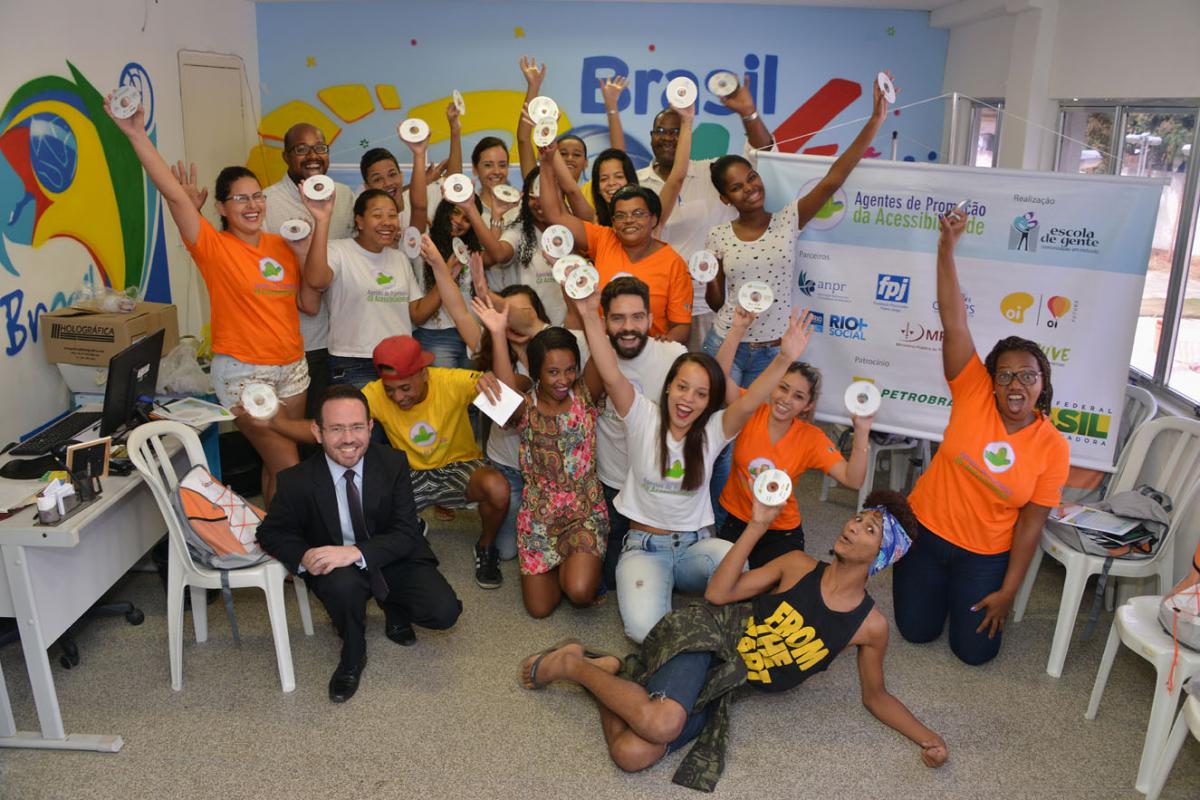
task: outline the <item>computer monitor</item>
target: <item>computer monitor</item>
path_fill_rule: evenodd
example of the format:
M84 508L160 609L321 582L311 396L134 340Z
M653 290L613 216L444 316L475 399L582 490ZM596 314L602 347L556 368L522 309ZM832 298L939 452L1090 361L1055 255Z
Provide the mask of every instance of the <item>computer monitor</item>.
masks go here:
M139 399L144 397L151 401L155 398L158 371L162 354L165 332L161 329L136 342L110 359L108 375L99 433L100 437L112 435L135 418L135 410Z

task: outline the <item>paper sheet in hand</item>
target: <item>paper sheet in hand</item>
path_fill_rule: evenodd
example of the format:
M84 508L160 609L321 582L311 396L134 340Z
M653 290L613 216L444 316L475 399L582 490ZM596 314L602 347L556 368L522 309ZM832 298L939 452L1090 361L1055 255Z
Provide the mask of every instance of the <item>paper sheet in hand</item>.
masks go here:
M472 403L498 424L503 426L511 417L513 413L520 405L523 399L522 395L517 392L507 385L501 382L501 396L498 404L494 404L482 391Z

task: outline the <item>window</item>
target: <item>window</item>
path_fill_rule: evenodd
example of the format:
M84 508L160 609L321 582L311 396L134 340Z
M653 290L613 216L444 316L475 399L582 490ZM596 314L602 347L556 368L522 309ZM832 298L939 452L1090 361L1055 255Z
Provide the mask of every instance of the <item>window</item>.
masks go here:
M1168 387L1193 400L1200 400L1200 240L1200 210L1193 199L1192 209L1193 219L1190 256L1185 263L1184 287L1182 308L1175 338L1174 348L1168 369ZM1191 145L1184 145L1189 150Z
M1000 129L1004 105L1002 100L972 102L970 126L970 135L968 141L968 163L977 167L995 167L997 164Z

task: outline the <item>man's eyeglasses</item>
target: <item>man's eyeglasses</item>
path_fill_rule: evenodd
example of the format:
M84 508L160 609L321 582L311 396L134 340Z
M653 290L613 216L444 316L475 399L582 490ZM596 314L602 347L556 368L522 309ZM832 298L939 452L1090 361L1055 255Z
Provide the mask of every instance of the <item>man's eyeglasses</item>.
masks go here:
M244 194L234 194L229 196L226 202L233 202L243 204L250 202L252 200L257 203L260 203L264 201L265 197L264 193L260 191L250 195Z
M303 156L308 155L310 152L323 155L328 153L330 148L327 144L319 144L313 145L299 144L290 148L289 152L296 155Z
M1024 386L1033 386L1041 376L1040 371L1028 370L1019 371L1015 372L1007 370L1003 370L996 373L995 379L997 384L1003 386L1009 385L1015 377Z
M611 219L615 222L621 222L627 219L642 220L649 216L649 212L644 209L638 209L631 212L615 212L611 214Z
M652 135L659 136L670 136L677 137L681 131L679 127L670 128L660 127L656 127L651 130Z
M365 422L351 425L338 425L324 426L323 429L329 434L336 436L342 436L348 433L359 435L366 433L369 426Z

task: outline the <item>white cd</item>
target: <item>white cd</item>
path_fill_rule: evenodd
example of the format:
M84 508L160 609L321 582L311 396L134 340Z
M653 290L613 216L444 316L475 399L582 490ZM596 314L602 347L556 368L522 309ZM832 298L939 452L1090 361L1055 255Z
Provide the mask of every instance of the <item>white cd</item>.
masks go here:
M547 254L556 259L570 255L574 248L573 236L570 229L562 225L550 225L543 233L541 239L542 246Z
M269 419L275 416L279 408L279 400L274 390L270 385L262 383L248 383L244 388L240 396L241 404L249 415L257 419Z
M591 295L597 288L599 281L598 271L589 263L570 270L565 279L564 288L568 296L574 299L581 300Z
M742 285L738 293L739 304L747 311L760 314L766 311L774 301L774 294L769 284L759 281L749 281Z
M545 147L553 143L558 131L557 119L550 116L543 116L545 117L535 118L534 128L532 134L532 141L535 146L540 148Z
M694 81L685 76L679 76L669 82L666 89L666 94L669 105L675 108L687 108L694 104L698 95L698 89Z
M970 205L971 201L970 199L965 199L957 203L948 216L953 215L957 216L958 218L965 219L967 215L966 212L966 208Z
M892 80L885 72L879 72L877 76L877 83L882 93L889 104L893 104L896 99L896 90Z
M114 117L121 119L127 119L133 116L141 105L142 98L140 90L131 84L125 84L113 92L109 102L109 107Z
M707 88L715 95L719 97L726 97L735 93L739 87L739 81L737 76L733 72L727 71L718 71L709 76L707 83Z
M494 197L505 203L516 203L521 201L521 192L511 185L505 184L500 184L492 188L492 193Z
M452 93L452 101L460 116L464 116L466 113L465 102L463 96L459 90L455 89Z
M413 117L405 120L397 126L399 136L402 140L411 144L418 144L426 140L430 134L430 127L423 119Z
M777 506L787 502L792 493L792 481L786 472L776 469L768 469L759 473L754 482L753 489L756 498L766 506Z
M692 254L688 263L689 271L693 279L701 283L711 282L717 275L719 264L717 258L710 250L699 250Z
M567 255L556 260L552 267L552 274L555 279L560 285L564 283L569 272L577 268L587 264L587 260L581 256L577 255Z
M312 200L319 201L327 199L333 195L334 191L334 181L326 175L312 175L303 182L303 190L305 195Z
M528 105L528 113L531 119L536 120L548 116L558 120L560 113L559 108L554 100L546 96L537 96L530 101Z
M455 256L462 266L467 266L471 254L469 249L465 242L460 237L455 237L452 241L452 248Z
M311 232L311 226L309 222L303 219L297 218L287 220L281 224L279 233L284 238L290 241L299 241L308 237Z
M860 417L872 416L877 412L881 404L881 395L879 390L873 383L866 381L856 381L847 388L844 397L845 406L852 415Z
M403 233L402 248L406 255L410 259L417 259L421 254L421 233L416 227L408 226Z
M460 203L469 200L474 192L474 186L472 180L467 176L461 173L454 173L445 178L442 188L444 198L453 203Z

